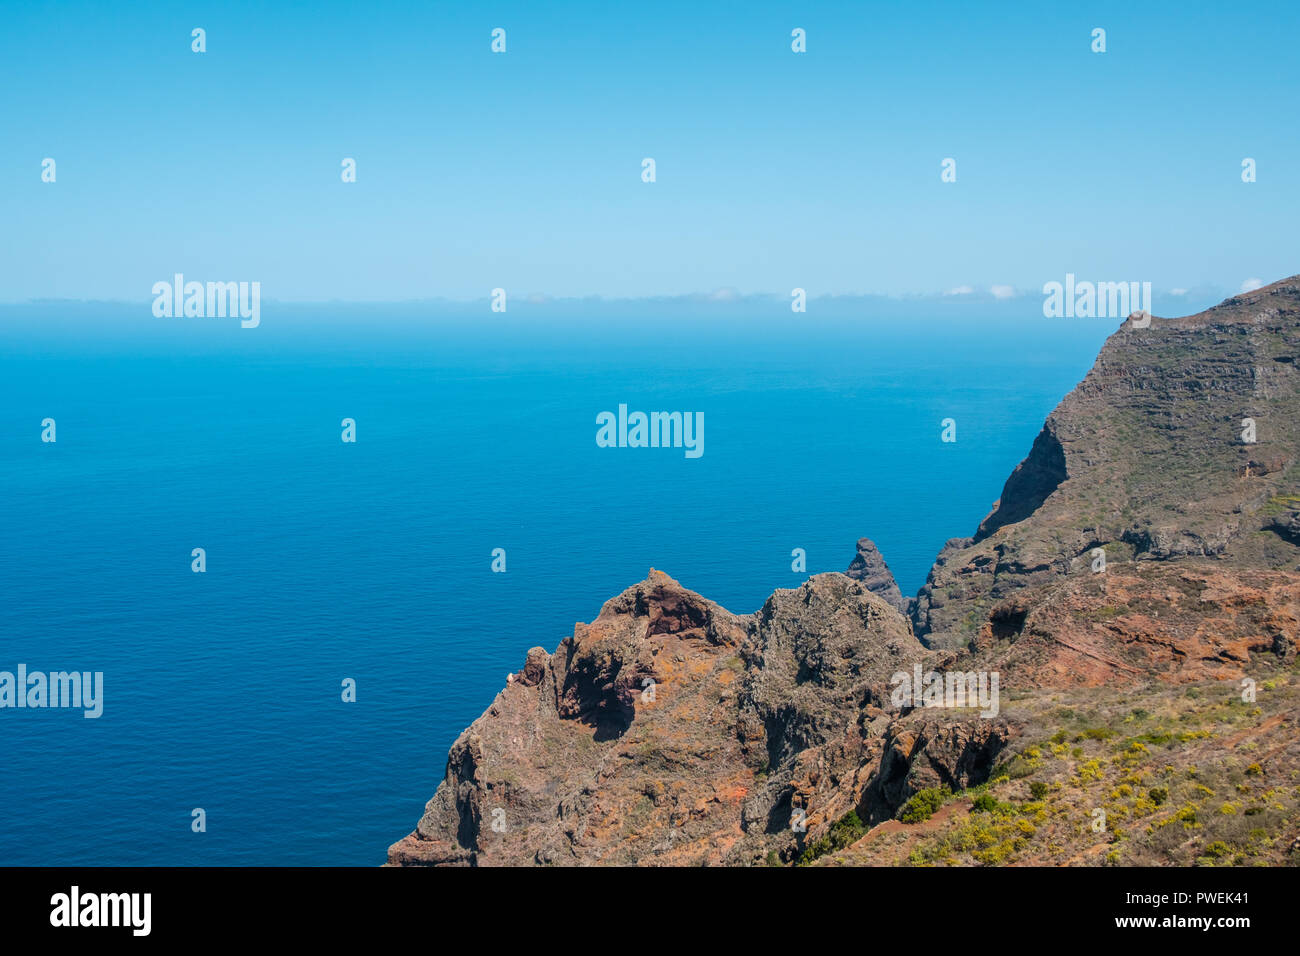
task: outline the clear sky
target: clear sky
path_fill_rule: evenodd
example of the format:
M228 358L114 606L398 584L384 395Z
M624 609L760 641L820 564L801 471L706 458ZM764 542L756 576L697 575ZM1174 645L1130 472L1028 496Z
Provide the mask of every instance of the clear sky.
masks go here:
M1151 280L1157 289L1239 286L1300 272L1300 58L1296 52L1300 4L1110 3L530 3L4 3L0 19L0 302L43 297L149 299L151 284L181 271L194 280L260 280L264 297L288 300L482 299L497 285L516 294L642 296L706 292L939 294L958 287L1038 289L1068 272L1099 281ZM342 158L357 160L357 183L340 182ZM494 27L507 30L507 53L490 52ZM206 29L207 53L191 52L192 28ZM957 182L940 182L943 158L957 160ZM807 30L807 53L791 52L793 28ZM657 182L641 182L642 158L656 159ZM1106 29L1107 53L1091 52L1093 28ZM1258 182L1241 182L1244 157L1256 159ZM40 181L44 158L56 159L56 183Z

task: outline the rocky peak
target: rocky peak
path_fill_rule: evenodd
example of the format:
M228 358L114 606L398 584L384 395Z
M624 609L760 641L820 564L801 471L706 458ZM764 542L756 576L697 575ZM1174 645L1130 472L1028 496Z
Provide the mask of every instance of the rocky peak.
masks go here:
M796 809L815 824L842 814L865 798L872 752L882 748L890 676L927 657L904 617L860 582L839 574L818 574L798 588L778 591L753 615L737 616L654 570L647 578L606 603L593 623L579 624L551 655L536 647L490 707L452 746L445 776L414 833L390 848L390 862L403 865L634 862L693 863L754 862L774 850L791 853L799 840L788 824Z
M898 585L878 548L870 538L858 538L856 554L845 574L849 577L861 582L870 590L905 615L910 615L911 599L904 598Z

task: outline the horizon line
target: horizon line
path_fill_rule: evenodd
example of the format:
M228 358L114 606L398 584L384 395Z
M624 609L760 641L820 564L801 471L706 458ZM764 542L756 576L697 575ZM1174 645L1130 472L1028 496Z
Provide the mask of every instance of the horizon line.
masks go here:
M725 306L752 301L790 301L794 292L763 291L744 292L728 287L707 291L639 295L557 294L532 291L511 294L507 286L509 305L541 306L568 303L622 305L649 303L699 304ZM986 287L960 286L944 291L894 293L880 292L849 292L805 293L806 301L833 301L866 300L906 303L929 301L957 304L1009 302L1043 295L1043 290L1003 285ZM480 306L493 300L492 291L480 296L467 298L435 295L397 298L321 298L265 297L264 302L294 306ZM149 305L153 296L143 295L138 298L105 297L37 296L20 299L0 299L0 308L29 305L115 305L130 306ZM1213 284L1170 288L1160 291L1159 295L1182 299L1198 296L1219 295L1228 298L1271 285L1252 278L1235 291ZM1252 289L1246 286L1259 282Z

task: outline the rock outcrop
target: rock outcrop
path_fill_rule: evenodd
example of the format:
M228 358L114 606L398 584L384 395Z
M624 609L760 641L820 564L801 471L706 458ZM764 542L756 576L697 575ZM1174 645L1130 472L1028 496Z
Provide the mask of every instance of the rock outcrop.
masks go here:
M955 793L988 780L999 755L1021 731L1017 724L1004 718L959 721L920 718L891 724L884 735L880 757L864 797L859 817L870 824L892 819L911 797L923 790L944 787Z
M857 553L845 573L848 577L861 582L869 589L905 615L911 615L911 599L904 598L898 585L879 550L871 539L864 537L857 541Z
M789 822L797 814L812 828L832 814L852 809L866 787L872 742L888 723L889 677L928 657L902 616L863 585L837 573L816 575L798 589L778 591L752 616L736 616L654 570L645 580L608 602L591 625L579 624L551 655L533 648L524 668L451 748L446 776L414 832L390 849L389 862L403 864L749 863L799 841Z

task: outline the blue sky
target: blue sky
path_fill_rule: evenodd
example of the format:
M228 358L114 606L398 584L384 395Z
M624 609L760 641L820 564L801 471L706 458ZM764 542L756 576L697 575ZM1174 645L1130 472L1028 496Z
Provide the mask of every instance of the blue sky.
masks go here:
M0 36L0 301L52 298L148 299L152 283L183 271L189 279L260 280L264 297L285 300L479 299L499 285L514 294L656 296L734 289L740 293L937 294L959 287L1037 289L1071 271L1086 279L1151 281L1157 289L1223 289L1300 272L1295 223L1300 219L1298 4L1012 4L928 3L784 4L426 3L5 4ZM489 52L492 28L507 29L508 53ZM206 28L208 53L191 53L191 28ZM790 29L806 29L808 53L790 52ZM358 182L340 182L342 158L357 159ZM1107 53L1090 52L1092 28L1107 29ZM57 160L57 183L40 182L42 158ZM944 157L957 159L957 183L939 181ZM1258 182L1241 183L1242 158L1257 160ZM656 159L657 183L641 182L641 159Z

